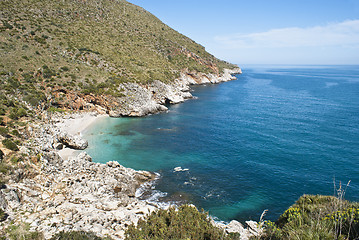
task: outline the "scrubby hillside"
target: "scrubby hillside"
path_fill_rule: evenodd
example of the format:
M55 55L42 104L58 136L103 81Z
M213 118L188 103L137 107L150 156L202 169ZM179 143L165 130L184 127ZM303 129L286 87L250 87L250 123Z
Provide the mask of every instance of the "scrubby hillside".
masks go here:
M157 80L168 84L179 77L181 72L192 73L210 73L218 75L226 68L234 68L235 66L219 60L205 51L205 48L167 26L154 16L145 10L123 0L63 0L59 1L51 0L2 0L0 4L1 13L0 32L0 54L1 84L6 91L11 94L16 90L33 105L49 103L70 107L62 102L75 100L68 96L66 100L62 99L64 94L72 93L81 94L82 99L87 102L96 101L106 101L106 99L86 99L85 95L98 95L114 97L120 97L124 94L118 88L121 83L128 82L147 84ZM101 104L105 109L107 104Z

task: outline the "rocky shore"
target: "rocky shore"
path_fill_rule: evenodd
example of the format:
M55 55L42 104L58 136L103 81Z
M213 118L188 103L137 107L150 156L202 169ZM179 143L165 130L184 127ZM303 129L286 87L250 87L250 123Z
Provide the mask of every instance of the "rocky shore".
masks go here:
M168 110L165 104L175 104L180 103L188 99L193 97L190 91L190 85L207 84L214 84L229 81L237 78L232 75L242 73L241 68L231 70L226 68L221 75L199 73L197 72L182 72L180 77L173 82L167 84L156 80L149 84L145 85L140 85L136 83L124 83L119 87L119 91L123 93L124 97L118 99L118 104L122 107L113 109L109 108L107 112L111 117L132 116L138 117L156 113Z
M180 103L192 97L190 90L190 85L205 84L214 84L234 80L233 74L241 73L241 68L231 70L225 69L221 75L214 74L182 71L179 77L173 81L165 83L157 80L144 84L133 82L121 83L116 89L116 94L110 95L98 95L90 93L85 94L62 89L53 89L52 93L55 97L51 99L53 105L63 109L69 109L75 111L91 111L109 115L112 117L124 117L122 116L139 117L165 111L167 110L166 104L175 104ZM66 99L66 101L58 101L55 99Z
M89 155L84 152L76 155L73 151L86 149L88 142L81 137L81 132L98 118L103 116L96 113L53 114L44 113L41 121L34 122L29 125L24 133L28 139L19 150L24 154L35 156L36 161L30 162L32 171L25 173L24 169L20 167L15 173L14 177L0 189L0 207L5 210L8 216L6 221L1 223L2 229L11 221L15 223L28 223L33 231L43 232L46 240L59 231L91 231L100 236L109 236L114 239L123 239L125 231L128 225L135 223L141 218L158 208L156 205L136 198L136 191L141 185L154 179L156 174L145 171L136 171L122 166L116 162L107 162L106 164L94 163ZM126 97L121 108L109 112L109 116L141 116L166 110L165 104L172 103L179 103L192 96L189 91L189 86L193 84L216 83L234 79L231 74L240 73L240 69L235 70L226 70L222 76L218 77L206 74L182 74L181 78L176 80L175 84L165 84L156 80L151 85L143 86L133 83L123 84ZM233 221L227 225L214 223L229 232L241 232L241 239L247 239L251 236L261 234L257 223L249 221L246 229L238 221Z

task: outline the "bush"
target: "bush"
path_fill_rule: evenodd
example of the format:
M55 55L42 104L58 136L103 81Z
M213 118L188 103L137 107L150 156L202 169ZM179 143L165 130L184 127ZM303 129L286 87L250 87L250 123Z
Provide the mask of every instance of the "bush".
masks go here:
M273 240L288 239L359 239L359 203L346 201L340 198L330 196L312 195L304 195L298 199L298 201L281 215L276 223L270 222L271 221L265 222L265 235L260 239L271 239Z
M3 127L0 127L0 135L5 136L3 137L7 137L9 132L7 128Z
M8 216L8 214L3 211L4 210L0 208L0 222L2 222L6 220Z
M20 118L26 116L27 116L27 111L23 108L19 108L17 111L17 116Z
M9 226L9 227L7 230L7 234L8 238L5 239L16 240L43 240L44 238L42 234L38 232L29 232L30 228L29 224L22 224L17 226L13 225Z
M14 136L21 138L21 134L17 131L19 130L14 129L16 130L11 131L11 134Z
M3 141L2 139L2 144L7 148L13 151L18 151L19 149L17 145L12 141L9 139L4 139Z
M12 156L10 160L13 164L16 164L24 160L23 159L22 157Z
M20 108L18 109L14 108L12 112L9 115L9 116L11 119L16 120L22 117L27 116L27 112L24 108Z
M64 66L60 68L60 70L66 72L64 71L69 71L69 67L65 66Z
M94 233L90 233L81 231L72 231L70 232L61 232L55 235L50 239L53 240L101 240L104 238L97 237Z
M2 150L0 150L0 163L2 161L4 157L4 152L3 154Z
M56 76L56 72L48 67L47 65L43 65L43 70L42 74L43 72L43 77L47 79L49 79L53 76Z
M224 231L212 225L207 213L198 211L195 207L185 205L176 210L173 206L167 210L159 210L152 213L145 219L139 220L137 227L133 224L129 226L125 234L127 240L148 239L206 239L210 240L211 239L215 240L220 239L232 239L236 236L231 236L225 235Z

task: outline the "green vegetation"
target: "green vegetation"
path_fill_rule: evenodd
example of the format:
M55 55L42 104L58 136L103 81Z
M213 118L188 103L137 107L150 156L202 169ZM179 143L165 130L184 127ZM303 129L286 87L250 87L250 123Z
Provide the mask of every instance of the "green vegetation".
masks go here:
M2 40L0 44L0 50L2 54L0 61L0 80L4 93L15 95L22 98L35 107L46 102L51 107L48 96L54 101L59 96L55 96L54 91L61 90L87 94L107 94L117 97L122 95L115 92L119 83L131 81L141 83L146 83L156 80L169 82L178 77L181 71L196 71L208 73L219 73L225 68L232 68L236 66L217 59L206 51L204 47L167 26L147 11L124 0L115 1L107 0L89 0L85 1L67 0L63 1L43 0L32 0L30 5L27 0L2 0L0 4L0 36ZM13 118L17 117L15 111Z
M61 232L55 235L50 239L53 240L110 240L110 238L101 238L96 236L95 234L86 232L76 231L73 231L69 232Z
M8 216L3 210L3 209L0 208L0 222L1 222L5 221Z
M22 224L20 225L10 225L7 229L7 237L3 239L16 240L43 240L44 238L42 234L37 232L29 232L30 226L29 224Z
M261 239L270 239L274 240L278 239L352 239L359 239L359 203L346 201L339 197L316 195L304 195L292 206L283 213L276 223L268 221L265 222L265 234Z
M2 144L7 148L13 151L17 151L19 150L17 144L12 141L9 139L4 139L3 141L2 139Z
M146 239L150 240L175 239L199 239L197 240L205 239L212 240L223 239L239 239L239 235L226 235L224 231L212 225L207 213L198 211L195 207L185 205L176 210L173 206L167 210L158 210L149 215L145 220L139 220L138 225L130 225L126 233L126 239L129 240Z
M9 130L8 129L4 127L0 127L0 135L6 137L7 137L9 133Z

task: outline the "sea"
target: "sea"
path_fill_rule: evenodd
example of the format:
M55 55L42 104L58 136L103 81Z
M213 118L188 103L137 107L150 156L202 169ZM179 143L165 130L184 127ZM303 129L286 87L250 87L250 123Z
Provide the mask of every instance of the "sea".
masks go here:
M242 67L243 74L237 76L237 80L218 84L192 86L192 94L196 97L181 104L168 106L168 112L140 118L102 118L84 132L84 137L90 142L86 152L90 154L95 162L118 161L121 165L138 170L147 170L157 173L158 179L138 192L138 197L163 204L191 203L206 211L217 220L227 222L234 219L242 222L250 219L258 221L263 211L268 210L265 219L274 221L303 194L314 194L335 195L340 187L345 191L345 199L359 202L359 66L272 66L249 65Z

